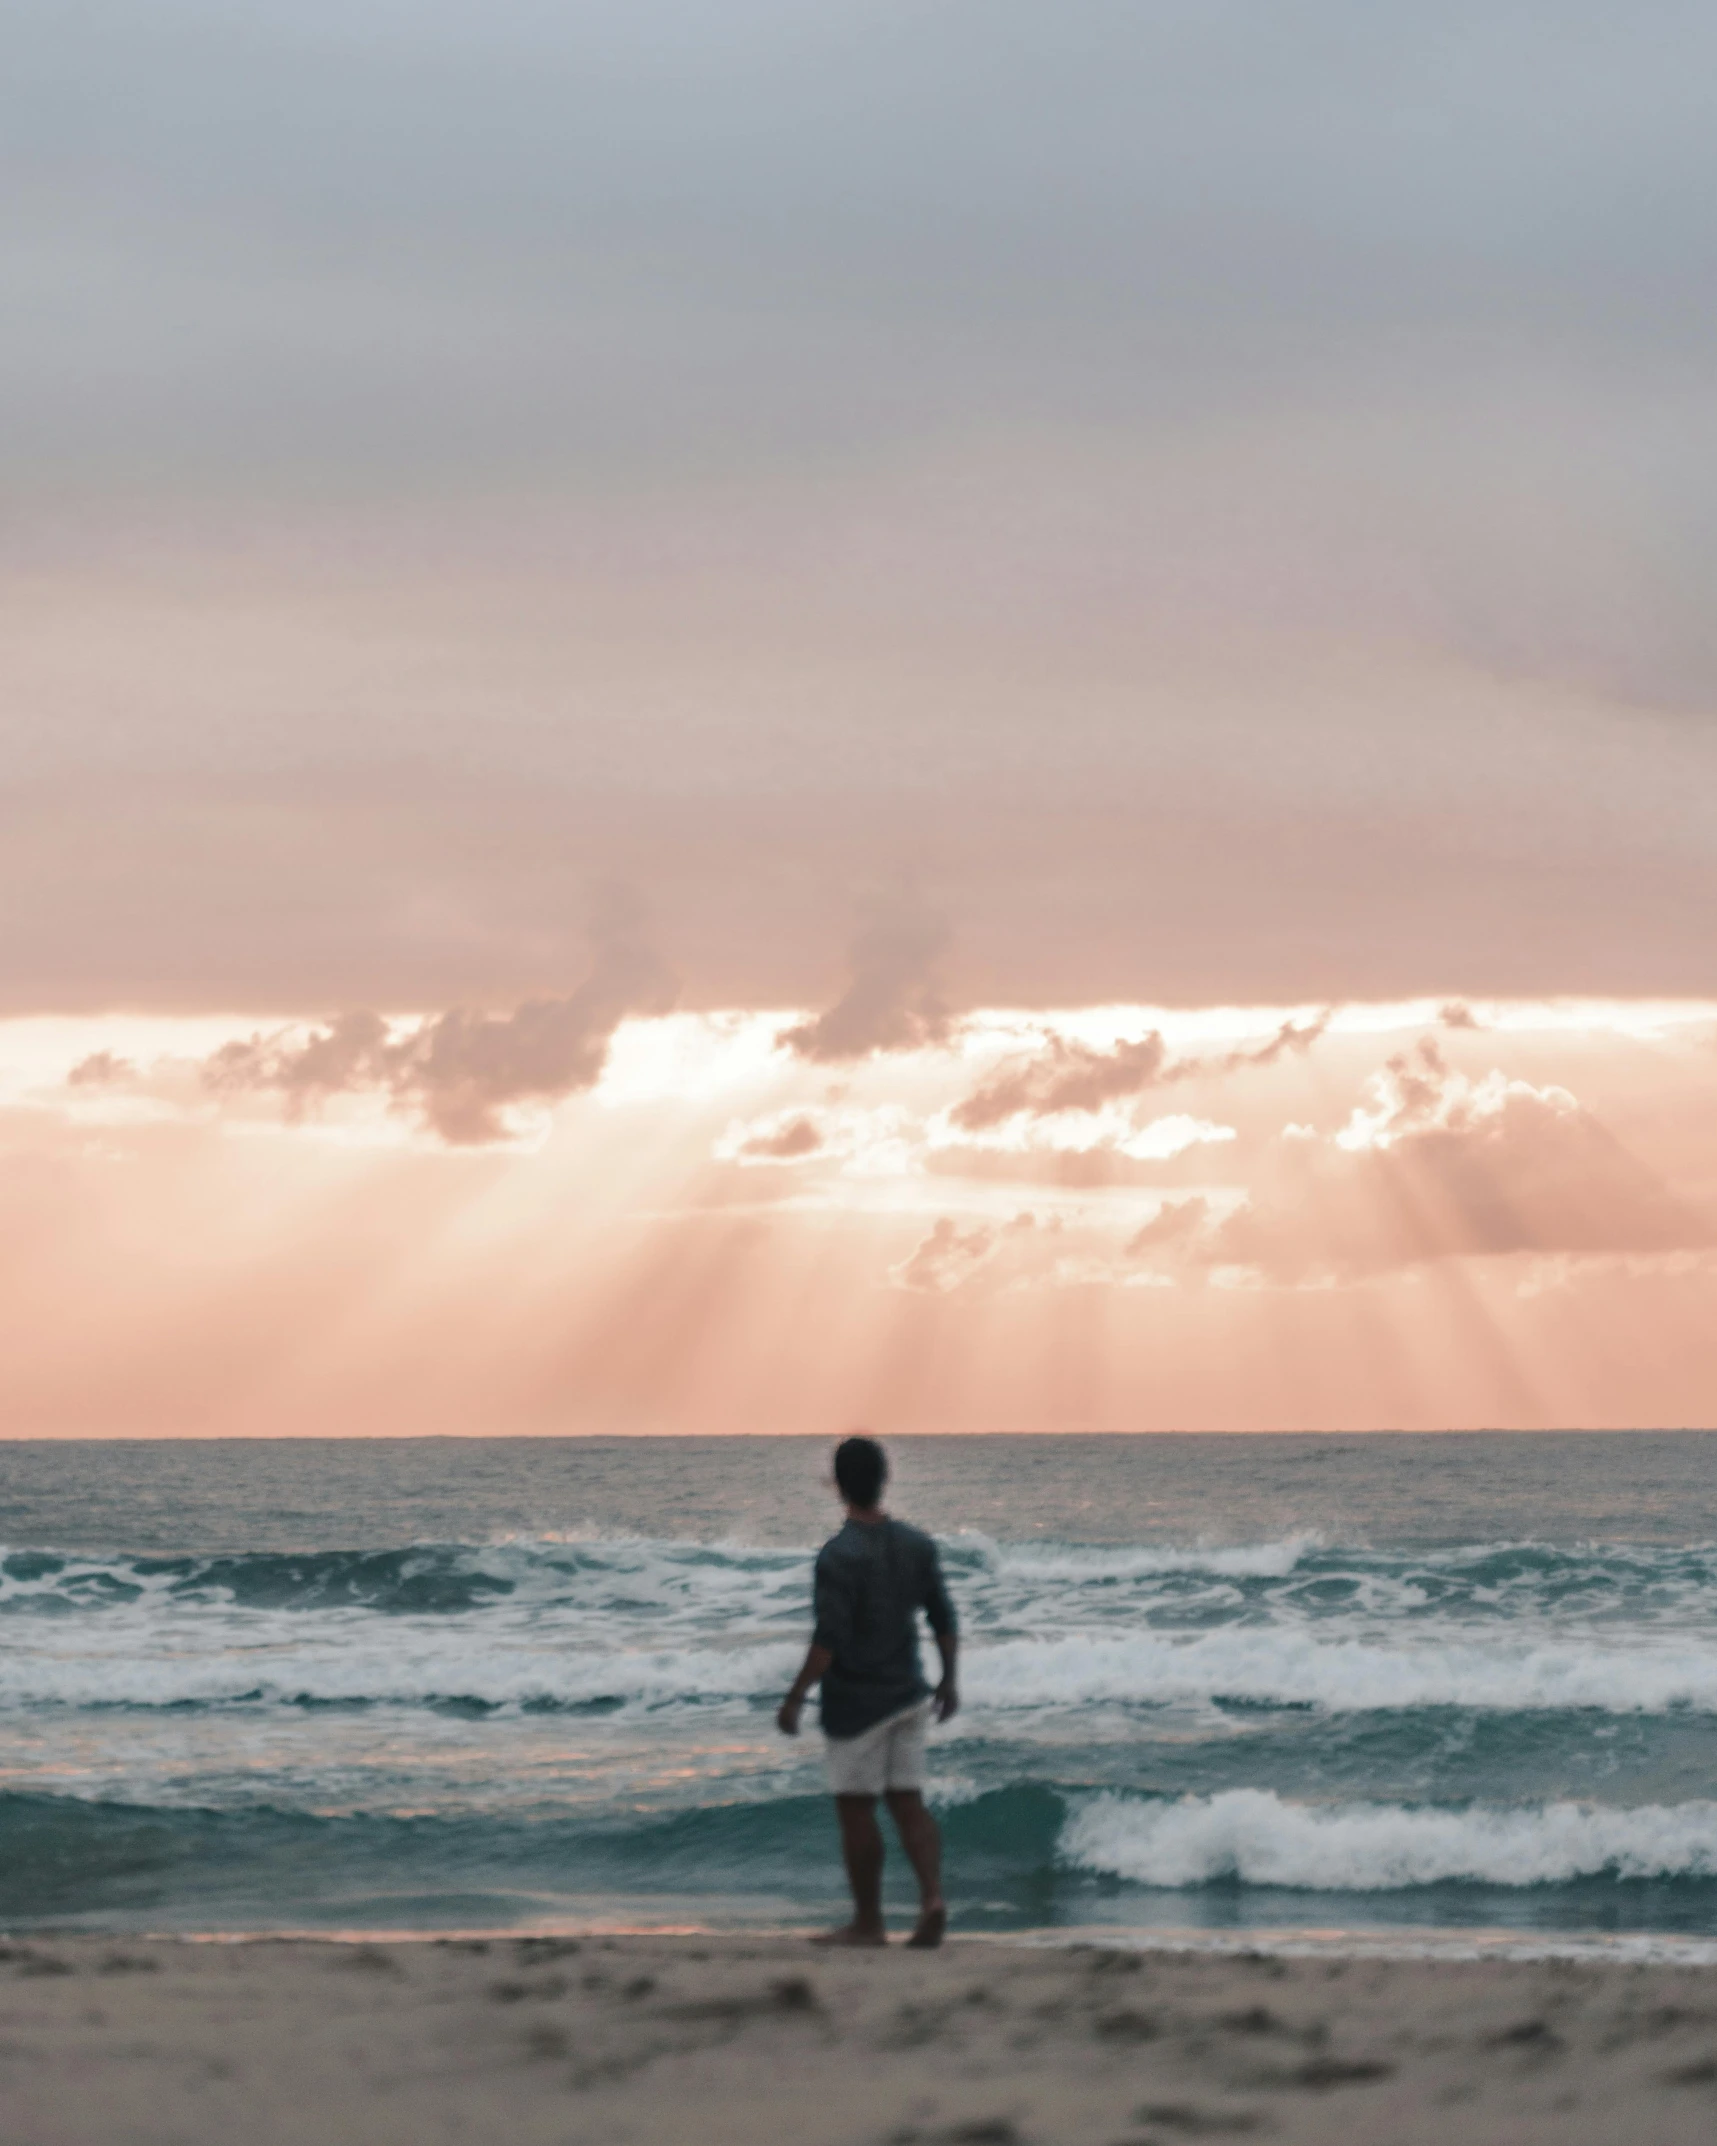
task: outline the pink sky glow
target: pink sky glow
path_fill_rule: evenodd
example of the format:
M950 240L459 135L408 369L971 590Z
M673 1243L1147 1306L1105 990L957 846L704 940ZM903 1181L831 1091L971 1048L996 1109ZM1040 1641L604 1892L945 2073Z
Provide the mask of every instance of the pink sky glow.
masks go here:
M1710 1324L1717 1259L1717 1004L1422 1004L938 1017L936 1038L834 1064L809 1054L816 1022L782 1013L625 1014L568 1052L565 1022L469 1021L435 1088L441 1017L383 1021L380 1051L341 1051L335 1026L129 1017L15 1021L0 1027L0 1154L8 1337L0 1379L0 1421L12 1435L792 1431L864 1416L899 1430L1613 1425L1717 1422Z
M1717 1425L1717 138L1717 14L1687 4L1115 7L1113 0L519 5L510 0L11 0L0 35L0 960L0 1435L1190 1427Z

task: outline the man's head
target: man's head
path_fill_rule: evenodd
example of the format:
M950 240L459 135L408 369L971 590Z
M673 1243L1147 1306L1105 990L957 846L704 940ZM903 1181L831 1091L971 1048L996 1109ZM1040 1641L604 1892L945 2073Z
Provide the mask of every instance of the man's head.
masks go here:
M836 1450L834 1461L835 1482L845 1502L859 1511L870 1511L879 1504L888 1472L887 1459L880 1444L868 1437L856 1435L844 1439Z

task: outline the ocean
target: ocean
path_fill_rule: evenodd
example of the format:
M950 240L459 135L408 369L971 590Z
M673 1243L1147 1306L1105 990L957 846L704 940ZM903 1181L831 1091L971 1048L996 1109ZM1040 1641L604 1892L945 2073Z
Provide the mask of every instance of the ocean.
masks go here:
M450 1440L0 1444L0 1927L172 1931L807 1927L844 1909L817 1735L782 1739L773 1712L806 1643L811 1554L837 1522L826 1439ZM936 1532L964 1630L963 1711L932 1743L956 1931L1148 1931L1717 1938L1717 1434L1620 1435L932 1437L895 1440L891 1509ZM890 1894L904 1913L910 1890L896 1852Z

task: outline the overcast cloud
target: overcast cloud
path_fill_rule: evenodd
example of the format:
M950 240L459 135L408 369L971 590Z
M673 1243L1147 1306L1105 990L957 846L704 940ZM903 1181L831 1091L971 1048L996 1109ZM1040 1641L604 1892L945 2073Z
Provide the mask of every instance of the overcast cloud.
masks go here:
M925 1033L971 1004L1717 988L1706 918L1717 898L1717 161L1710 111L1717 19L1697 5L1192 5L524 4L386 0L14 0L0 29L0 469L11 507L1 541L0 1010L127 1005L290 1013L513 1005L576 974L583 889L607 873L645 888L688 1002L829 1006L855 910L910 882L948 923ZM823 1026L818 1052L869 1047Z
M161 475L237 476L310 458L330 481L381 471L427 480L648 466L665 457L824 453L959 417L1161 421L1207 406L1254 410L1292 389L1431 390L1451 366L1506 381L1537 363L1600 394L1635 366L1705 371L1717 302L1708 91L1717 45L1710 11L1690 4L1382 7L1332 0L1303 5L943 4L423 5L18 0L6 32L8 240L14 271L58 299L8 339L10 372L44 424L9 430L10 448L59 480L65 450L119 439Z

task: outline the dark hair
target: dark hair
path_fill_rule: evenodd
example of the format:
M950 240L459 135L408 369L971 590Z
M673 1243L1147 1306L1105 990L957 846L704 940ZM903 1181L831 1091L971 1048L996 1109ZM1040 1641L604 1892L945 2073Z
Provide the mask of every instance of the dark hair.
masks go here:
M862 1510L873 1508L879 1501L888 1473L888 1463L882 1446L868 1436L856 1435L844 1439L836 1450L834 1461L835 1480L846 1502Z

